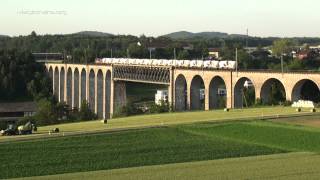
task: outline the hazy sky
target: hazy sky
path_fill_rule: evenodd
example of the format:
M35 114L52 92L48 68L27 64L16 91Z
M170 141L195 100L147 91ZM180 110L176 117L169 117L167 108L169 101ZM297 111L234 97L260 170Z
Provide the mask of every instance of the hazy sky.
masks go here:
M86 30L92 30L105 32L109 32L115 34L126 34L156 36L176 31L184 30L193 32L210 31L217 31L231 33L238 33L245 34L246 28L249 28L249 34L253 36L313 36L320 37L320 0L256 0L0 0L0 34L13 35L25 35L34 30L39 34L60 34L71 33Z

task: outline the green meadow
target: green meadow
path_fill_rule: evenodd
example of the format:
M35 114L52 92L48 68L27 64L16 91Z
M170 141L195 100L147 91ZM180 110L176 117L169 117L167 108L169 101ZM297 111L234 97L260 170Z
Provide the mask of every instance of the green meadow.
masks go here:
M130 174L130 168L137 167L148 167L151 165L164 165L180 163L190 163L198 161L207 161L220 159L246 157L258 157L258 155L264 155L277 154L277 156L287 156L287 153L300 152L318 153L320 150L320 129L274 122L257 120L258 121L243 121L212 123L203 123L179 125L173 125L165 127L123 131L86 135L69 136L46 139L40 139L5 143L1 143L0 153L1 153L0 161L5 163L1 163L0 174L0 178L8 178L42 176L57 174L71 173L104 170L113 170L125 168L129 168L128 173ZM246 165L244 160L242 167ZM203 165L203 168L210 168ZM65 175L59 175L63 178Z

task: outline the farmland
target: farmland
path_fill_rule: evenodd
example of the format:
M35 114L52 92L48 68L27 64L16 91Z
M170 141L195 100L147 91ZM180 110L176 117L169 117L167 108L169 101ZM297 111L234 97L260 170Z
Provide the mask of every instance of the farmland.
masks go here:
M164 165L148 166L129 168L83 172L44 176L25 178L22 180L47 180L66 179L70 180L91 179L102 180L106 179L119 180L135 179L144 180L148 180L151 176L153 180L172 179L199 179L203 180L220 179L275 179L284 180L289 179L300 180L304 179L313 180L311 179L318 180L320 175L320 166L316 165L320 163L320 155L312 153L290 153L286 154L282 154L259 156L255 156L240 158L235 158L216 160L194 162L180 163Z
M108 120L108 124L104 124L99 121L93 121L70 123L39 127L37 133L33 135L29 136L0 137L0 142L7 141L11 141L14 139L22 139L38 137L47 137L48 131L58 127L61 131L60 135L63 134L67 135L77 133L94 133L98 131L116 131L122 129L161 126L173 125L190 123L213 122L236 121L254 119L258 119L265 118L270 116L274 117L283 116L310 114L310 113L306 108L302 113L297 113L294 108L286 107L265 107L263 108L241 109L232 110L229 112L224 112L223 110L205 111L186 112L180 113L169 113L161 114L143 115L127 117L123 118L119 118Z
M186 163L191 166L195 161L195 168L202 168L198 163L209 163L208 166L221 163L222 167L230 163L228 158L251 157L253 161L257 164L257 168L266 166L265 161L255 161L254 159L260 159L258 155L279 154L275 156L284 165L293 161L297 164L294 156L287 161L281 160L281 157L286 158L289 152L311 152L305 156L299 155L301 159L313 156L309 154L320 152L320 141L319 143L320 130L316 128L305 127L285 124L277 122L273 122L257 120L257 121L240 121L217 123L208 122L204 123L177 125L171 125L166 127L156 128L150 128L138 130L130 130L121 132L105 133L89 135L83 135L45 139L32 140L20 142L2 143L0 151L1 155L0 162L11 162L1 165L0 174L1 178L7 178L46 175L79 172L83 172L101 170L111 170L113 173L119 171L111 169L128 168L126 172L133 172L134 177L136 171L129 168L133 167L150 168L152 173L152 165L163 165L166 173L165 167L171 168L170 164L178 170L181 164L174 163ZM253 167L253 162L249 159L235 160L243 163L242 167ZM208 160L224 159L216 161L208 161ZM271 171L270 167L264 171ZM140 170L136 168L138 174ZM269 166L273 164L270 161ZM236 167L230 166L231 169ZM312 161L303 160L307 162Z

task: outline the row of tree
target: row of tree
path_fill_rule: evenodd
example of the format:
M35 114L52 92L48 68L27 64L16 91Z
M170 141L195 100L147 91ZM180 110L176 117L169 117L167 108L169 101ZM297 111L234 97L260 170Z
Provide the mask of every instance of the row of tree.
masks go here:
M89 104L85 101L82 102L79 110L75 110L71 111L70 110L69 106L64 103L58 102L57 102L55 98L51 97L53 98L45 98L38 100L37 105L37 111L35 115L31 117L25 117L23 120L22 118L23 124L28 121L34 122L38 125L42 125L57 124L65 122L81 121L92 120L97 119L97 115L90 110Z
M50 80L46 75L45 67L41 64L36 63L31 53L26 51L21 51L16 49L6 50L0 49L0 102L2 101L23 100L32 98L37 99L41 99L42 97L46 97L50 96L51 85Z
M64 103L58 103L52 93L52 83L46 71L44 64L38 63L35 61L31 52L22 50L14 49L8 50L2 49L0 52L0 102L29 101L37 101L37 114L33 117L29 117L24 120L30 120L35 122L38 124L55 124L66 120L70 121L87 120L95 119L96 115L90 110L88 103L82 102L80 110L70 111L70 108Z
M115 36L96 36L79 34L61 35L37 35L34 31L30 35L26 36L0 38L0 49L14 49L18 48L32 52L59 52L67 55L71 55L72 59L67 60L71 63L92 63L96 57L121 57L146 58L150 58L150 50L152 50L151 57L159 59L171 59L175 57L178 59L200 59L208 57L208 48L217 48L221 49L222 58L229 60L235 59L235 48L239 48L239 61L243 61L240 65L241 68L258 68L256 64L272 64L274 61L279 63L279 59L266 58L262 53L260 58L257 58L262 62L256 63L244 49L248 40L248 47L258 47L273 46L274 55L279 55L279 53L284 53L296 45L304 43L320 43L320 38L295 38L287 39L250 37L247 39L243 37L213 38L209 39L201 38L195 38L180 40L171 39L167 37L147 37L143 35L139 37L119 35ZM260 65L265 68L274 67L271 65Z

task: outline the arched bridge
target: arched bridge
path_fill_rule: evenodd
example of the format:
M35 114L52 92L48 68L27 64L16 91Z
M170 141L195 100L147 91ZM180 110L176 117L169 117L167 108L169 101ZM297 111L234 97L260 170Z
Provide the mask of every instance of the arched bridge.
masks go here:
M85 65L83 64L63 64L47 63L46 67L53 83L53 91L59 101L63 101L72 107L79 108L82 101L87 100L92 110L101 118L110 118L116 108L126 105L126 81L137 82L162 84L168 86L168 101L176 111L205 109L203 110L217 109L221 103L219 91L225 88L225 106L229 108L241 108L243 105L243 86L246 81L250 81L255 92L255 98L259 98L262 102L266 102L270 101L270 92L272 89L272 85L276 82L280 85L284 92L285 99L289 101L295 101L301 98L301 90L305 83L312 83L319 92L320 84L320 73L312 72L290 72L286 73L266 71L242 71L209 69L199 68L187 68L167 66L135 66L96 64ZM199 93L200 89L204 89L204 97Z

